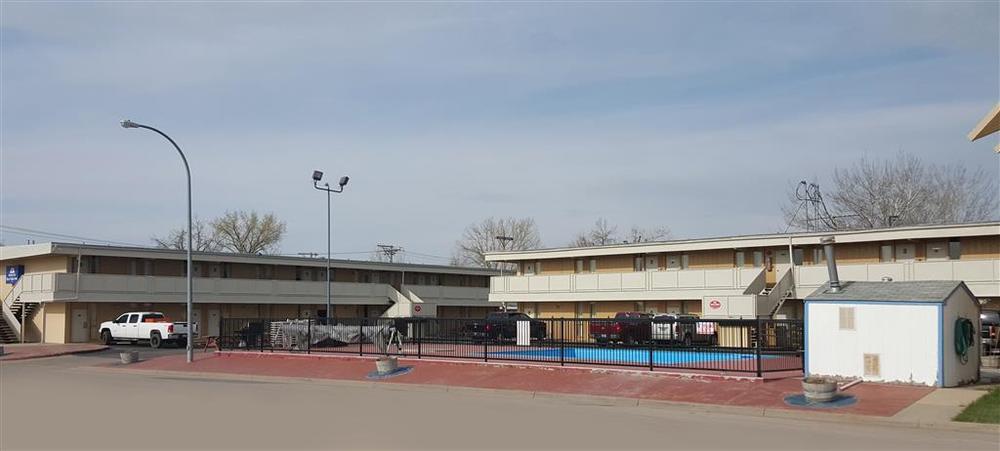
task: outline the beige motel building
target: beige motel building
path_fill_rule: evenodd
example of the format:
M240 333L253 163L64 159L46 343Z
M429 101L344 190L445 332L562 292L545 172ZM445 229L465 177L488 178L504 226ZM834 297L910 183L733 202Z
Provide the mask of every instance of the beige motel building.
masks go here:
M515 303L521 311L538 318L597 318L613 316L617 312L688 313L707 318L773 318L802 319L803 298L829 280L820 238L833 235L835 242L835 258L842 281L884 281L963 280L985 309L1000 310L1000 222L815 233L787 233L610 245L592 247L543 249L487 254L487 261L507 263L509 275L492 277L489 298L491 303Z
M186 253L182 250L61 243L45 243L0 247L0 264L8 274L0 292L4 305L0 333L5 342L34 342L61 343L97 341L99 324L128 311L161 311L173 319L184 320L186 292ZM314 258L198 252L194 253L194 322L199 324L202 335L218 335L219 318L290 318L323 317L326 312L326 258ZM497 272L483 268L341 260L331 261L333 318L382 317L418 317L481 318L496 308L488 302L489 277ZM22 313L26 319L24 329L20 320Z

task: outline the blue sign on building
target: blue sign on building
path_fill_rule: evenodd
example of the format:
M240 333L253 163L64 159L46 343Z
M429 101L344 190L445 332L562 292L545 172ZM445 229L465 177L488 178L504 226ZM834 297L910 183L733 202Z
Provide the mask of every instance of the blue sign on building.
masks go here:
M24 273L24 265L10 265L6 267L6 283L12 285L16 284L19 279Z

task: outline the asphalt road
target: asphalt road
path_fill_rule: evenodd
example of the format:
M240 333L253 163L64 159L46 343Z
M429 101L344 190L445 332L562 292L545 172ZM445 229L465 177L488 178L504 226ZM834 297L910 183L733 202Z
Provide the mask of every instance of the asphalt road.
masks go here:
M525 399L488 393L442 392L394 386L358 387L289 380L276 382L243 381L95 371L85 367L117 360L117 352L106 352L0 364L0 449L181 449L333 449L479 449L803 449L998 450L1000 439L996 435L858 424L826 423L720 414L693 414L659 408L593 406ZM166 349L149 352L170 353L184 350Z

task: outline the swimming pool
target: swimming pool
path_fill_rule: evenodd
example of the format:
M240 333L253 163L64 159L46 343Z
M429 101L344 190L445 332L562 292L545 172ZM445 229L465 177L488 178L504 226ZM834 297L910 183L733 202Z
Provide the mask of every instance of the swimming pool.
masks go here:
M568 347L563 350L565 360L572 360L601 363L649 365L650 351L646 349L600 348ZM663 366L689 364L695 363L755 359L755 354L706 351L686 350L682 351L670 350L653 350L653 364ZM546 348L509 351L500 351L490 352L489 355L498 358L514 358L527 360L560 361L560 348ZM774 358L777 356L761 355L762 359Z

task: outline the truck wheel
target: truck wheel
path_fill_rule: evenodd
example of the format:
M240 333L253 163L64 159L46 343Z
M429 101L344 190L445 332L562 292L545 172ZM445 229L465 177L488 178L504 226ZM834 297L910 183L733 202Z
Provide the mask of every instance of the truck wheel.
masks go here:
M101 342L105 345L110 345L113 343L113 339L111 334L109 330L102 330L101 335Z
M160 348L162 343L162 339L159 333L157 332L153 332L150 337L150 344L151 348L156 349Z

